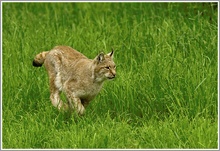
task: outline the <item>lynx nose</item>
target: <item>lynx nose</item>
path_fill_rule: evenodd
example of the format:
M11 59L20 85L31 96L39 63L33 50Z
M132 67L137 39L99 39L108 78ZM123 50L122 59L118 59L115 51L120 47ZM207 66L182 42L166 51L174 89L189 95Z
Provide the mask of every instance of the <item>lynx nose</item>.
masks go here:
M117 71L113 70L111 72L114 77L116 76L116 72Z
M116 73L117 72L112 72L113 79L114 77L115 79Z

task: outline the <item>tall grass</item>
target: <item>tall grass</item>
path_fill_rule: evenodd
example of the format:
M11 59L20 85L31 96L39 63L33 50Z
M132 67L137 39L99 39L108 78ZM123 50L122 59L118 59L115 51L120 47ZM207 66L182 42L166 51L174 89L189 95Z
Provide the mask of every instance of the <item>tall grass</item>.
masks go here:
M2 7L2 74L3 78L2 89L2 148L24 149L35 148L113 148L146 148L218 148L218 100L217 85L218 49L217 45L218 35L218 24L217 20L218 12L215 3L25 3L13 3L3 2ZM109 52L113 46L115 50L115 61L117 65L117 78L112 81L106 82L102 91L88 107L83 118L73 117L67 119L65 113L59 113L52 105L49 99L48 77L44 67L40 68L32 68L32 60L37 53L51 49L57 45L68 45L78 50L90 58L94 58L100 51Z

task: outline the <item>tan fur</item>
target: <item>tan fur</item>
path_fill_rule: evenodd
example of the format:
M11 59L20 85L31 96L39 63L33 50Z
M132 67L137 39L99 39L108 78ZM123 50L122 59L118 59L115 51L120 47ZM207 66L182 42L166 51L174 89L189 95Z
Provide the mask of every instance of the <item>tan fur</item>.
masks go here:
M48 73L50 85L50 98L53 105L59 109L63 109L65 110L70 109L71 111L75 108L78 114L82 115L84 112L86 107L89 103L100 91L105 80L114 78L116 74L115 65L113 61L113 51L105 56L102 52L94 58L96 59L89 59L85 56L79 52L67 46L57 46L49 51L42 52L36 56L33 62L33 66L40 66L44 63ZM68 105L64 103L60 98L60 93L63 92L66 94Z

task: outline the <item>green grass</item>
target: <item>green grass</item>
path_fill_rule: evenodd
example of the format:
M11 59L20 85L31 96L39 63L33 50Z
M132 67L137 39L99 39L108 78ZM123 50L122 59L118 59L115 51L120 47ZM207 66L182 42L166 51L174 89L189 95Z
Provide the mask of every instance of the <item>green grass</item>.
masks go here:
M54 148L77 149L96 148L115 149L119 148L126 149L132 148L143 149L166 149L170 148L187 149L197 148L202 149L218 149L218 94L217 90L218 78L218 42L218 24L217 20L218 12L214 5L203 3L9 3L3 2L2 7L2 68L2 148L7 149ZM44 67L40 68L34 68L31 63L35 55L39 52L52 49L55 45L68 45L78 50L90 58L94 58L100 51L109 52L113 46L115 50L115 61L117 65L117 76L115 80L106 82L101 92L91 103L88 107L84 118L74 117L67 119L65 114L59 112L52 105L49 99L49 87L47 74Z

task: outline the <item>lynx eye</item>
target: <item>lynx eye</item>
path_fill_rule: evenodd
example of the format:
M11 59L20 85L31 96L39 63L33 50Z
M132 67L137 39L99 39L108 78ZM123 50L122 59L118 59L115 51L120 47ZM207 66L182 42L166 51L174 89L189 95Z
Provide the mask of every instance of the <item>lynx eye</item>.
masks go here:
M109 66L105 67L105 68L109 70L111 68Z

